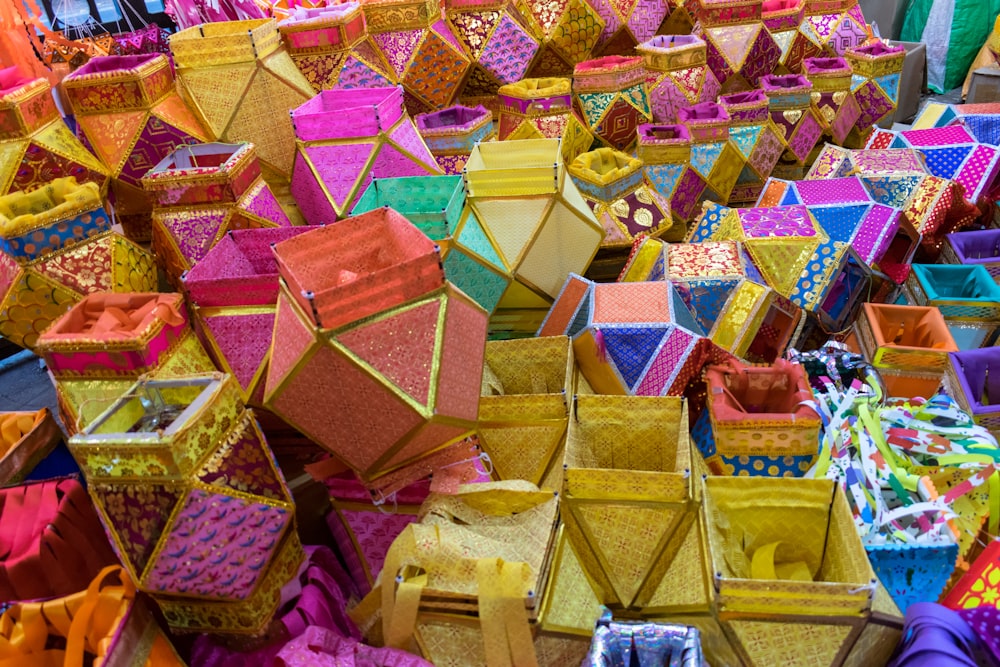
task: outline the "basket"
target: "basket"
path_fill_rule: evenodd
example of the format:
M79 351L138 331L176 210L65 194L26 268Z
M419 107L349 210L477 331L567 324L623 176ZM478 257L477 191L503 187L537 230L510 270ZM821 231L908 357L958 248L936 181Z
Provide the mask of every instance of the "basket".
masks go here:
M491 341L486 344L483 386L480 401L477 433L483 450L490 458L496 478L502 480L524 479L544 488L560 489L562 485L562 468L568 416L568 392L572 392L572 384L574 365L571 345L568 338L560 336L504 341Z
M289 493L251 411L244 409L235 380L230 375L212 374L172 380L141 380L68 443L87 479L89 490L115 549L140 589L158 599L169 624L179 629L259 634L277 608L277 592L289 579L285 570L291 560L292 576L303 556L293 525L293 507ZM140 512L146 521L139 527L132 513Z

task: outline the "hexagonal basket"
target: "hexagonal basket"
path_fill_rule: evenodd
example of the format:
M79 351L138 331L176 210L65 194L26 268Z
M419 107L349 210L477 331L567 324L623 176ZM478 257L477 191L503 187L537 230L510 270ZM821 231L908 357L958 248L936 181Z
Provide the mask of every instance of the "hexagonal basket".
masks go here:
M144 173L179 145L209 141L212 137L180 95L175 84L170 62L164 54L144 54L132 56L109 56L94 58L68 76L62 83L70 102L77 124L77 134L108 168L112 177L111 192L117 215L127 237L138 242L149 241L151 202L140 186Z
M6 156L0 169L0 196L12 191L30 191L56 178L72 176L79 182L93 182L99 185L103 195L107 192L110 180L107 169L76 137L62 118L56 105L49 82L44 79L21 78L19 74L14 81L7 81L0 89L0 150Z
M176 629L259 634L278 607L278 593L304 556L295 533L291 496L251 412L244 408L232 376L213 374L166 380L141 379L84 430L71 438L68 444L88 480L88 488L115 549L138 587L160 601L168 622Z
M269 409L339 457L367 483L377 485L379 478L398 471L392 482L405 484L432 471L435 462L475 429L486 328L486 313L472 299L445 281L434 243L396 212L383 207L275 245L283 285L278 303L274 345L266 383L265 404Z
M296 140L296 151L290 189L309 224L326 224L346 216L372 178L424 175L442 173L403 106L403 91L399 87L324 91L292 111Z
M99 186L92 182L77 184L73 176L56 180L31 192L12 192L0 198L0 334L13 343L31 349L35 347L40 334L64 313L66 309L88 294L101 291L126 292L156 288L156 270L151 254L110 229L111 223L102 203Z
M96 293L87 296L56 321L39 340L39 353L45 360L54 383L62 417L69 432L75 433L101 414L142 375L165 377L214 371L215 367L190 327L181 294L137 293L122 294Z
M513 280L498 304L499 309L547 309L570 272L583 272L594 256L604 236L604 231L566 172L559 149L559 140L535 139L508 143L496 142L481 144L475 148L466 166L467 203L483 233L494 242L506 273Z
M208 143L199 145L178 147L151 169L142 179L143 188L154 200L152 231L153 248L168 280L179 289L181 275L200 261L218 240L230 229L269 227L288 227L292 224L262 176L254 145L245 143L237 144Z
M396 178L374 179L353 208L354 216L382 206L388 206L401 213L439 246L446 278L492 314L510 281L496 247L483 232L471 209L465 206L466 200L463 179L458 176L414 176Z
M484 374L477 432L479 443L492 462L495 476L499 479L525 479L541 487L560 489L562 481L562 466L568 416L568 392L572 392L574 366L571 342L564 336L502 341L491 341L486 344Z
M308 231L310 227L294 227L229 230L191 270L183 274L181 282L188 304L193 326L219 369L234 376L242 390L242 399L255 406L262 405L267 365L270 355L279 285L278 265L270 246Z
M709 467L715 474L733 475L801 477L813 464L819 452L821 419L817 413L805 404L814 398L802 366L779 360L770 367L745 367L739 364L707 367L705 377L708 387L708 408L700 415L699 423L692 427L697 444Z

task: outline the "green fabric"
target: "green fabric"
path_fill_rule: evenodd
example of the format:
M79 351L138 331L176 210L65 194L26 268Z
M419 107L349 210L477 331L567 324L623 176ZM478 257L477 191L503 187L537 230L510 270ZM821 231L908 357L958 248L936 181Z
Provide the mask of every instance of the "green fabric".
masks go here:
M995 20L1000 11L1000 0L954 0L955 7L952 18L946 62L944 85L940 86L929 83L929 87L937 93L943 93L962 85L968 70L991 31ZM915 42L924 41L924 32L930 12L935 0L911 0L906 12L900 37L902 41ZM934 49L928 44L928 58Z

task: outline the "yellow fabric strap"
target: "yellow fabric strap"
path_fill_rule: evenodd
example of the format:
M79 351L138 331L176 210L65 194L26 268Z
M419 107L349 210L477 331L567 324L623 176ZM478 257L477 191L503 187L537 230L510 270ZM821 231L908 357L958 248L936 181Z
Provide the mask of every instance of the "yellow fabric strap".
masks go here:
M509 563L499 559L484 559L478 560L476 569L479 594L479 613L486 660L488 667L538 667L523 597L520 588L525 563Z
M24 603L13 606L0 617L0 667L83 667L85 650L97 656L93 664L99 667L110 644L110 640L135 596L135 587L120 566L108 566L93 580L87 590L67 597L40 603ZM45 648L50 633L66 638L66 651ZM123 583L117 585L105 583L114 575Z
M796 561L780 563L776 562L776 553L782 542L774 542L762 546L755 550L751 560L751 577L755 579L805 581L814 581L814 575L804 561Z
M487 667L537 667L537 661L521 588L528 565L522 562L512 563L495 558L465 559L448 565L451 569L477 572L479 615ZM372 613L375 594L381 598L383 638L384 645L395 648L409 649L416 626L422 593L428 582L427 574L423 573L397 578L405 563L417 555L428 570L441 565L434 554L440 547L440 531L435 529L438 544L428 544L434 540L417 541L415 527L409 525L394 542L387 553L378 587L358 606Z

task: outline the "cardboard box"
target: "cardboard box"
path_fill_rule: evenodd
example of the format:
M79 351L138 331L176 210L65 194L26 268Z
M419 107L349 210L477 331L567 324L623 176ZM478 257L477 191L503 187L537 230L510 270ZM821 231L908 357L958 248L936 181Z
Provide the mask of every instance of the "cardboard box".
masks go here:
M885 119L879 125L884 129L891 129L894 123L906 123L915 117L919 107L922 93L926 90L927 82L926 55L926 45L921 42L907 42L897 41L892 44L903 46L907 51L901 75L896 114Z
M1000 102L1000 67L994 66L978 68L974 71L965 104L972 104L996 102Z
M897 40L901 32L907 7L909 3L905 0L858 0L866 21L870 24L877 24L882 39Z

